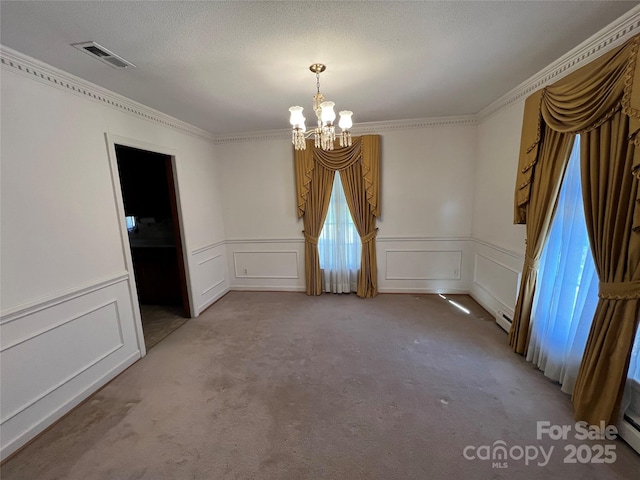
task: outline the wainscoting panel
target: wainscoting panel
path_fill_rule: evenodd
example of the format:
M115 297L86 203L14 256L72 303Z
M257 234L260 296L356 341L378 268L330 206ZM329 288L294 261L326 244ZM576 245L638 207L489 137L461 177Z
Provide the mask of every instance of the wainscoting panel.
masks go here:
M1 385L0 418L2 433L2 459L12 453L140 357L132 305L127 275L120 274L113 282L103 282L95 288L81 287L76 295L72 294L3 314L0 344Z
M461 237L446 238L438 237L381 237L377 238L378 280L378 288L381 293L389 292L408 293L412 292L421 293L467 293L472 275L472 257L470 253L470 239Z
M386 263L387 267L385 277L388 280L460 280L461 276L462 258L462 250L447 251L429 250L386 250Z
M238 251L234 252L235 278L242 278L267 279L295 279L299 278L297 273L298 259L298 252L294 250L271 251L261 250L259 251Z
M191 269L194 270L194 282L192 286L193 291L194 303L196 307L195 315L198 315L228 291L229 287L227 271L227 251L224 242L218 242L193 251L191 253Z
M304 239L290 238L288 239L244 239L227 241L229 268L232 290L304 291Z
M495 316L497 322L503 329L508 330L513 317L523 262L523 256L491 244L475 240L474 245L474 275L471 290L471 296Z
M473 281L483 288L504 306L512 308L515 304L518 278L520 272L510 267L491 257L476 252L475 261L475 272L477 272Z

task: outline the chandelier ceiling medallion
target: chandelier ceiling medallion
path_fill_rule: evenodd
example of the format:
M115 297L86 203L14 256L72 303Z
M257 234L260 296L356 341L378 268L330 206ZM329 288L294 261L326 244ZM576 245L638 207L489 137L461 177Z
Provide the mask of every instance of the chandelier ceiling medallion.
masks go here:
M313 108L317 118L317 126L306 133L305 120L303 113L303 107L299 106L293 106L289 108L291 114L290 118L290 122L293 128L292 133L292 142L296 150L302 150L306 148L306 143L305 139L310 138L313 134L315 141L315 147L327 151L333 150L336 137L336 133L334 123L336 116L333 108L335 103L331 101L325 101L325 97L320 91L320 83L319 76L327 67L323 64L315 63L308 68L316 74L317 92L313 97ZM340 117L339 126L341 130L338 134L341 147L351 146L352 142L350 130L352 126L352 118L353 112L345 110L339 112Z

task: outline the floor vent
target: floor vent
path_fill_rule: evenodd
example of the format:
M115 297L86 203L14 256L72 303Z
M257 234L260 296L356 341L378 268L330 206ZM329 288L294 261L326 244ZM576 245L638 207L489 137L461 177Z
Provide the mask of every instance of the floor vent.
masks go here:
M135 65L119 56L95 42L92 41L86 42L71 44L71 45L81 51L90 55L96 59L101 61L114 68L120 68L135 67Z

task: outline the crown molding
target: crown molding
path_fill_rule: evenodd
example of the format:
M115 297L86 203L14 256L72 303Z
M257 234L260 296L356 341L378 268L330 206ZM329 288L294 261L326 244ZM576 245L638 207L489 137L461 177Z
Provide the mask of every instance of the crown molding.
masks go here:
M402 129L411 129L428 128L448 126L471 126L477 124L477 115L460 115L456 116L436 117L398 120L379 122L360 123L353 126L353 134L373 133L383 131Z
M479 122L513 103L524 98L533 92L551 83L582 67L600 56L625 42L640 31L640 5L635 7L600 31L589 38L551 64L481 110L477 115Z
M2 68L35 80L50 86L100 103L123 112L210 142L214 141L214 135L204 130L139 103L73 75L21 53L3 45L0 45L0 64Z
M472 126L525 97L534 91L565 76L619 45L640 32L640 4L533 76L493 102L476 114L456 116L410 119L354 124L353 134L376 133L393 130L429 128L448 126ZM65 91L96 101L129 114L207 141L219 144L290 139L291 133L290 129L222 134L214 134L151 108L108 90L0 44L0 67Z
M478 124L477 115L464 115L462 116L456 116L410 119L376 122L359 123L354 125L351 132L356 135L371 133L377 133L390 130L408 129L429 128L447 126L470 126ZM274 130L215 135L214 143L218 144L259 141L291 139L291 129Z

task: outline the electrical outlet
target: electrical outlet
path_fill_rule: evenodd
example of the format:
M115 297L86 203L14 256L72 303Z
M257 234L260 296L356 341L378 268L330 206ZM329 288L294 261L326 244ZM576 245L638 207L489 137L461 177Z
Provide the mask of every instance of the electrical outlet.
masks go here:
M248 271L245 267L244 272L244 274L247 275L248 273Z

